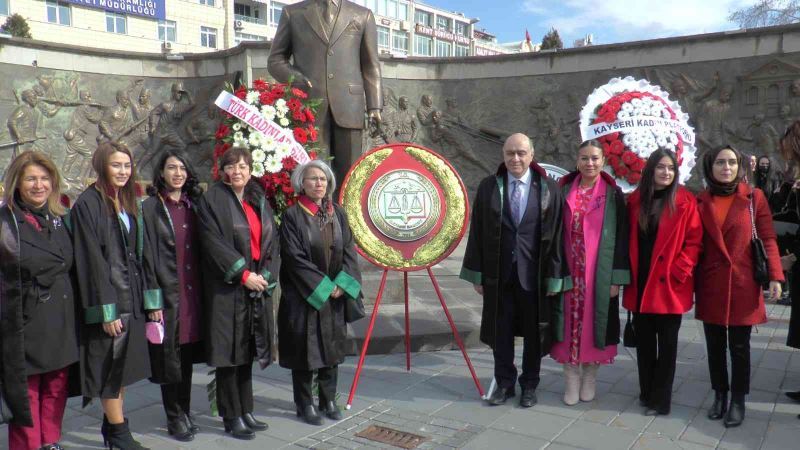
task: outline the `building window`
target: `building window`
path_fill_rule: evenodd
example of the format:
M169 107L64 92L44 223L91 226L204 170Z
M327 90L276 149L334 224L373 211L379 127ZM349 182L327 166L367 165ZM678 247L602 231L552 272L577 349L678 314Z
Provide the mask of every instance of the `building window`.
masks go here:
M201 26L201 46L209 48L217 48L217 29L209 27Z
M238 3L234 3L234 14L235 20L239 20L247 22L261 24L265 24L265 21L259 17L259 10L251 7L252 6Z
M409 20L408 19L408 11L409 5L405 3L399 3L398 6L397 19L403 21Z
M408 43L409 39L408 37L408 33L400 31L394 31L392 34L392 50L398 52L404 53L408 53Z
M448 42L444 41L437 41L436 48L436 57L447 57L451 56L452 44Z
M9 0L0 0L0 15L9 15Z
M199 0L199 3L203 5L211 6L215 6L215 0Z
M460 35L465 37L469 37L468 30L469 25L466 23L455 21L455 34Z
M163 42L176 42L176 22L168 20L158 20L158 39Z
M432 38L427 37L419 35L415 35L415 55L422 56L432 56Z
M464 57L469 56L469 46L462 45L458 44L456 44L455 49L455 56L460 57Z
M388 49L390 44L390 28L382 26L377 26L378 44L379 47L386 48Z
M449 18L442 16L437 16L436 19L436 27L437 29L450 31L451 29L451 21Z
M106 11L106 28L107 32L122 34L126 34L127 30L126 25L126 15Z
M414 17L415 22L428 27L432 27L432 15L428 12L419 10L415 10Z
M375 13L379 15L385 16L389 15L387 13L387 0L377 0L377 8L375 9Z
M278 25L282 12L283 7L284 8L285 4L284 4L274 1L270 3L270 25Z
M234 14L238 15L251 16L252 16L251 11L251 6L249 5L242 4L238 3L234 3Z
M236 32L235 35L235 44L239 45L238 44L245 41L264 41L267 39L263 36L255 35L246 33Z
M47 0L46 2L47 16L48 22L67 26L71 25L71 11L70 6L66 2L53 0ZM8 9L8 5L6 3L6 9Z

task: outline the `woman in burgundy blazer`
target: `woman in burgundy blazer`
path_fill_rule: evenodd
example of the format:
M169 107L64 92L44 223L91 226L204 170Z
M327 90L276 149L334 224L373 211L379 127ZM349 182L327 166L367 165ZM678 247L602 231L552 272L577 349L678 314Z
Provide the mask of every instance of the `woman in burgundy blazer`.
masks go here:
M703 171L708 188L698 195L698 206L704 229L703 252L695 277L696 289L696 318L704 322L710 374L716 400L707 414L713 420L724 418L725 427L739 426L744 418L744 396L749 393L750 363L750 333L753 326L767 321L761 285L755 281L751 245L752 230L751 221L751 204L758 236L763 240L767 254L769 274L769 294L771 298L780 298L783 274L769 207L763 192L742 182L747 162L737 150L729 146L707 153L703 160ZM731 353L732 377L728 381L726 345ZM728 390L732 392L730 406L726 405Z

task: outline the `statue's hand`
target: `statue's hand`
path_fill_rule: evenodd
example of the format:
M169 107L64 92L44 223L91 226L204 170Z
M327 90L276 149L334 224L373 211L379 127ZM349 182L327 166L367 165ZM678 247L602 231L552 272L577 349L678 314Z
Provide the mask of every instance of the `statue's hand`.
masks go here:
M370 123L376 125L376 126L381 124L382 120L381 115L381 111L378 109L371 109L369 110L368 111L368 116Z

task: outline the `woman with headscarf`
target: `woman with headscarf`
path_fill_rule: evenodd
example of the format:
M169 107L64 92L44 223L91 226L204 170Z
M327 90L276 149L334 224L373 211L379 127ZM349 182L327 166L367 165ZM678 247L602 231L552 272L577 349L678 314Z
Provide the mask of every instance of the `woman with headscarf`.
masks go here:
M709 370L715 398L707 416L713 420L724 419L725 427L735 427L741 425L745 415L745 399L750 387L750 337L753 325L765 323L767 319L761 284L755 280L753 246L754 231L762 241L766 252L769 283L769 296L774 299L780 297L783 275L769 206L762 191L751 187L741 180L748 162L734 147L727 146L707 152L703 159L703 172L707 187L698 197L698 207L704 228L703 251L695 276L696 290L696 318L702 321L706 340ZM729 381L726 357L729 351L733 374ZM726 401L730 390L730 404Z

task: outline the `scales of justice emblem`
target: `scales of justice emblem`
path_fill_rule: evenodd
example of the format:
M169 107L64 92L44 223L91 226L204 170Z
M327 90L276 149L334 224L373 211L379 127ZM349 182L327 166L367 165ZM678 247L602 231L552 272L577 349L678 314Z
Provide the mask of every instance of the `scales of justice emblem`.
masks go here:
M389 172L380 177L374 184L369 193L368 200L368 214L376 228L386 237L403 242L415 241L424 237L432 230L438 221L440 213L440 199L438 191L430 180L424 176L412 170L403 169Z

